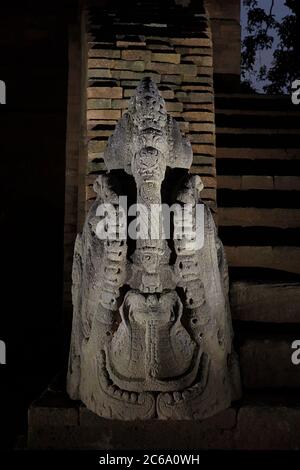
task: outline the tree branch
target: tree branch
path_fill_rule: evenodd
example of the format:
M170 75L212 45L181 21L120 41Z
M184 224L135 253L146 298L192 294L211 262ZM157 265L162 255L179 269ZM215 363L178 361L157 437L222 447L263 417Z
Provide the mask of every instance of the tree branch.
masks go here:
M275 0L272 0L271 3L270 7L269 14L268 13L269 19L272 15L275 2ZM266 26L266 28L264 32L264 33L266 36L270 27L270 23L269 22Z

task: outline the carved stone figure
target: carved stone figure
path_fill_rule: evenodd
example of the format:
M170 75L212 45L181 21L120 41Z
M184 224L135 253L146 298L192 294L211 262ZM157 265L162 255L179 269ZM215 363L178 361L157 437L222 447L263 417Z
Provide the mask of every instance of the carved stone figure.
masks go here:
M240 394L239 371L236 356L232 347L232 331L228 295L228 276L223 247L217 236L215 225L209 208L202 204L200 194L203 187L200 177L189 174L192 158L191 144L181 136L178 124L167 114L164 102L155 84L149 79L143 79L139 85L126 113L118 123L104 153L108 173L97 178L94 187L97 197L87 216L82 234L77 237L74 255L72 292L74 309L67 389L71 398L83 400L87 407L102 417L126 420L157 418L164 419L203 419L228 407ZM120 202L120 196L127 196L128 206L135 203L138 207L139 225L144 227L143 234L135 239L129 236L128 224L130 217ZM165 236L163 205L186 209L181 212L175 209L169 228L171 237ZM199 245L197 238L197 208L201 204L203 243ZM108 232L115 233L114 237L106 238L99 235ZM100 210L106 206L109 219Z

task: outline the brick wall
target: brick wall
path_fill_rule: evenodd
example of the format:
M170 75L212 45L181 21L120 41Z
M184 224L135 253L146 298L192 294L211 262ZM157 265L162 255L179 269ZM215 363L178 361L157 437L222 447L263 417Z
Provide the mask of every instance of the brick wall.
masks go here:
M216 197L214 102L211 34L208 18L200 2L196 10L178 7L172 2L166 2L166 9L155 2L149 2L151 12L144 5L141 12L137 6L136 13L127 18L125 13L110 6L109 10L101 9L101 16L98 9L92 7L89 11L84 39L87 49L86 113L87 123L87 156L85 197L87 209L95 196L92 188L92 184L97 175L105 170L103 159L103 152L109 136L113 131L117 122L126 111L129 100L140 80L149 75L157 84L166 102L167 110L179 123L182 132L192 143L194 158L192 172L202 175L204 185L203 198L214 210ZM103 32L103 26L110 14L115 14L109 33Z
M73 249L76 232L81 231L87 210L95 197L92 186L96 177L105 171L103 152L108 138L113 131L117 122L127 109L128 102L140 80L146 76L151 76L158 86L166 102L168 112L178 121L182 132L192 143L194 154L192 172L201 175L205 186L202 196L214 211L216 204L215 138L212 42L209 21L201 2L197 2L197 8L188 9L176 6L172 0L163 4L152 0L139 7L123 9L121 2L92 2L82 10L81 24L69 31L69 89L67 134L64 259L65 285L65 309L67 317L71 317L71 276Z
M241 35L240 16L241 0L205 0L211 22L213 44L215 89L219 92L225 91L238 92L240 84L241 58Z

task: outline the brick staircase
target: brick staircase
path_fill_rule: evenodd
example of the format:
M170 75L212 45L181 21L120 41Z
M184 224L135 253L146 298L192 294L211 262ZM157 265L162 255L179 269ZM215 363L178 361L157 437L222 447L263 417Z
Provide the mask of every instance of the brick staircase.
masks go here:
M231 285L231 302L237 348L239 352L244 390L246 394L263 393L265 403L271 403L274 396L284 397L283 402L294 396L300 385L300 368L291 363L292 342L300 338L300 198L300 139L300 109L295 107L288 98L254 95L231 95L219 94L216 98L218 201L218 212L219 234L225 246L230 267Z
M160 421L132 422L108 421L96 416L79 403L70 402L63 391L63 386L55 385L33 404L29 412L29 448L148 449L300 449L300 367L292 364L292 342L300 337L300 213L299 208L300 176L300 113L287 98L243 95L216 95L218 207L219 234L225 246L229 263L231 286L230 292L236 348L239 354L243 386L243 398L228 410L203 422L188 422Z

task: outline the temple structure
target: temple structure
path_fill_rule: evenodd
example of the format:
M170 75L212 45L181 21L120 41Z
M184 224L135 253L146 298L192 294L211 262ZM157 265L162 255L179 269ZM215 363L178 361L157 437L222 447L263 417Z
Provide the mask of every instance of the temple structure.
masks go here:
M300 148L299 144L300 114L289 98L243 93L240 84L240 62L241 48L239 0L175 1L115 1L93 0L83 3L78 20L70 25L67 138L66 159L64 316L67 336L70 332L73 312L72 297L72 270L74 247L75 254L73 298L91 298L91 304L80 310L75 301L75 312L85 312L84 329L74 318L68 391L73 398L80 398L86 405L67 397L64 383L55 385L31 406L29 414L29 445L33 448L177 448L278 449L299 448L299 371L291 360L292 346L299 323L300 284L299 213L298 205ZM115 202L115 195L124 194L123 188L130 188L129 200L136 203L140 197L134 188L143 186L140 170L146 160L157 167L154 196L155 202L168 196L164 184L172 178L174 202L187 195L206 204L206 221L215 264L213 270L205 269L206 273L217 272L218 295L214 297L209 291L211 281L207 278L195 296L200 304L204 298L218 298L221 302L215 324L205 323L210 318L189 316L181 286L169 285L167 296L160 302L166 278L162 275L178 258L175 246L171 247L172 256L165 262L165 251L157 245L150 255L156 272L148 272L142 256L145 246L130 243L127 248L125 277L118 279L116 298L104 295L109 279L108 273L101 273L103 291L101 307L105 328L92 322L95 310L94 296L81 289L80 266L87 266L88 247L95 250L93 214L106 193ZM127 123L135 120L135 90L146 76L155 84L165 102L168 122L179 125L178 142L185 157L168 163L167 153L159 147L150 153L143 150L133 162L129 150L136 140L125 140ZM201 404L187 406L183 390L200 383L207 369L213 371L217 363L226 373L225 384L218 384L221 401L206 414ZM200 376L171 392L158 385L157 377L169 380L166 364L172 371L172 378L184 377L196 350L201 364L206 355L210 362L202 363ZM228 288L237 351L241 370L243 398L227 408L239 387L231 378L237 376L236 367L225 367L225 354L232 352L229 310L226 301ZM163 358L162 348L169 351L174 338L163 332L168 321L177 331L174 351L180 351L183 370L177 368L174 355L168 358L168 365L154 357ZM97 341L81 355L74 338L93 337L92 327L108 334L95 336ZM132 344L139 345L142 337L147 345L135 358L137 367L123 360ZM135 417L133 401L144 393L148 394L140 420L127 421L128 417ZM203 330L219 334L220 344L198 341L197 334ZM92 382L97 375L110 388L105 407L101 405L101 386ZM99 372L82 379L81 372L97 365L101 367ZM169 312L158 327L157 318L151 317L153 311ZM221 246L218 237L222 240L229 268L229 285ZM100 266L109 268L109 258L114 253L102 250L106 262ZM84 280L96 279L93 272L84 272ZM95 351L102 351L92 367L91 360ZM119 144L128 150L121 155L117 150ZM164 398L162 407L158 406L158 396ZM125 399L116 406L115 396ZM133 388L125 381L133 377ZM193 157L189 151L186 141L190 141ZM226 410L204 420L222 408ZM98 386L96 401L91 397ZM199 258L196 251L192 257L193 262ZM198 320L193 327L188 318ZM120 250L124 268L125 253ZM209 380L203 389L211 390Z

